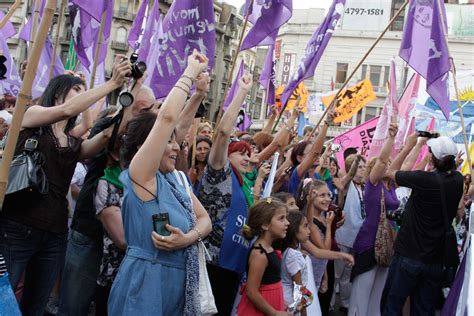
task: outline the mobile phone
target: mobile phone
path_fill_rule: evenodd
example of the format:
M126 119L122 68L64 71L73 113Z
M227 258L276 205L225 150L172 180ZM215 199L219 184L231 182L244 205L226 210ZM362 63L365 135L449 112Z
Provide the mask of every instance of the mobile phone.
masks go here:
M169 224L169 213L158 213L160 214L156 214L152 215L153 228L156 233L162 236L169 236L171 233L165 228L166 224Z

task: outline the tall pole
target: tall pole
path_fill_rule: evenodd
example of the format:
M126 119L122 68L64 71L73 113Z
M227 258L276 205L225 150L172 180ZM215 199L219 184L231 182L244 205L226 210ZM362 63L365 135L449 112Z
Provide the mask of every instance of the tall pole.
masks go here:
M50 71L50 80L51 80L54 74L54 67L56 59L57 50L59 43L59 41L61 26L64 13L64 8L67 0L61 0L61 3L59 11L58 20L57 24L55 40L53 49L51 66Z
M107 12L105 9L102 13L100 26L98 39L94 57L93 65L91 73L91 77L90 88L91 90L94 86L95 80L96 75L97 65L100 53L101 43L102 45L103 33Z
M470 155L469 146L467 138L467 133L464 119L463 110L460 99L459 92L457 84L456 71L454 61L450 52L449 45L447 30L445 23L445 18L440 1L438 0L437 3L442 25L443 32L443 36L446 42L447 52L448 50L449 59L452 63L451 72L453 77L453 81L456 97L460 118L463 135L463 139L465 147L468 165L469 165L469 171L472 177L473 174L472 163Z
M21 3L21 0L16 0L12 6L9 9L7 13L0 22L0 29L4 27L7 22L14 13L17 8L18 8Z
M246 13L243 26L242 32L241 32L239 40L237 49L232 61L231 68L226 84L224 91L223 97L220 103L218 115L216 121L216 128L219 123L223 113L223 110L224 104L230 84L232 80L233 74L238 56L240 52L240 48L244 37L250 13L250 9ZM249 8L251 8L254 0L250 0Z
M46 3L42 20L39 27L35 41L31 48L31 53L28 60L28 64L21 88L17 98L14 112L5 147L0 165L0 208L2 207L5 195L11 163L16 146L26 106L32 101L32 86L39 60L52 20L56 5L56 0L47 0Z
M30 45L29 56L31 55L32 51L31 47L33 47L35 41L37 25L39 14L40 8L40 4L41 0L35 0L34 12L33 13L32 18L33 18L31 30L30 35Z
M331 103L324 112L313 130L312 134L314 134L320 125L326 115L334 106L340 93L343 91L349 82L372 51L375 47L380 41L388 30L389 30L391 26L408 4L409 0L405 0L405 1L399 9L394 15L389 22L385 28L362 58L337 92L334 97ZM276 122L274 126L273 131L275 130L280 120L282 115L286 108L288 102L286 102L282 109Z

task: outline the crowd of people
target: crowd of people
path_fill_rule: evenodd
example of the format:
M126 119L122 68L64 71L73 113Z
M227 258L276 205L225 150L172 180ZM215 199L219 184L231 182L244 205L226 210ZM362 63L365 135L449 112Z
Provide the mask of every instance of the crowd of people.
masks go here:
M206 267L218 315L326 315L337 306L349 315L401 315L404 309L414 315L432 315L439 306L444 271L446 222L457 225L456 234L460 250L465 237L466 216L474 195L473 185L458 172L457 147L448 137L428 139L415 134L408 136L402 150L392 155L398 125L391 122L387 138L379 155L367 160L354 148L344 151L344 165L340 166L327 136L328 128L333 125L334 113L330 111L318 130L309 130L301 140L294 133L296 109L272 136L271 127L277 116L274 112L264 130L253 135L236 131L236 120L252 84L251 75L240 77L234 98L216 126L195 120L195 115L209 88L208 58L195 50L188 58L186 70L162 103L157 101L142 77L133 84L134 103L130 107L110 106L95 114L89 108L123 85L131 70L131 64L118 55L110 81L87 91L84 79L72 72L53 78L42 95L25 113L15 153L21 154L28 139L35 138L45 162L44 169L49 185L48 195L25 190L7 195L0 216L0 275L8 277L23 315L43 315L46 311L58 315L201 315L199 250L203 243L209 254ZM273 157L278 152L279 156L273 183L268 183ZM417 164L417 159L423 146L428 146L430 159ZM272 186L271 196L262 193L268 185ZM393 221L393 212L401 213L401 220Z

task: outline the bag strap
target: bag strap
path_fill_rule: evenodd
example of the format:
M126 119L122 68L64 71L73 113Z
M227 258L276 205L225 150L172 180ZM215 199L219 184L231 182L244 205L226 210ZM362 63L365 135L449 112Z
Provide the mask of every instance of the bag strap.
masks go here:
M381 196L381 215L383 210L384 213L386 213L385 198L384 189L384 185L382 181Z
M449 232L451 227L448 217L446 201L446 197L445 193L444 186L442 179L439 173L435 171L436 177L436 178L440 186L441 199L442 211L443 221L444 219L445 232Z

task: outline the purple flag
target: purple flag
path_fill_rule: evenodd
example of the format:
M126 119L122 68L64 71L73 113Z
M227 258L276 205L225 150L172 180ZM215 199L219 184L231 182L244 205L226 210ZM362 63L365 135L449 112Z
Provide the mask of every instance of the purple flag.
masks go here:
M32 95L34 99L41 96L49 82L50 74L50 69L52 61L53 50L53 46L49 38L47 38L41 54L32 87ZM56 55L53 73L53 77L59 75L64 74L64 67L58 55Z
M143 32L143 22L145 17L148 1L144 0L142 0L142 2L137 13L135 17L131 28L129 34L128 38L128 42L131 48L135 50L135 45L140 36Z
M151 42L151 47L145 63L149 66L148 71L148 76L145 80L145 85L150 86L151 79L156 68L158 57L160 55L161 45L163 38L162 15L160 15L158 19L156 32L153 34Z
M50 74L50 68L52 63L53 47L51 40L47 37L41 53L32 87L32 95L34 99L41 96L49 82ZM32 19L30 18L24 26L20 33L19 38L20 38L28 42L30 41L32 24ZM55 63L54 65L53 76L60 75L64 73L64 67L58 54L56 53ZM38 17L38 25L39 25L41 17Z
M451 69L447 45L443 31L441 16L446 17L444 2L439 8L438 0L429 0L425 1L412 1L411 0L399 54L413 69L426 79L426 90L440 107L446 119L449 119L449 100L448 73ZM447 25L445 18L444 25Z
M13 59L10 54L7 42L2 32L0 32L1 52L6 59L5 65L7 69L7 73L5 75L6 78L0 81L1 86L2 85L4 94L8 94L13 96L17 96L22 83Z
M100 29L100 17L98 21L86 11L88 10L84 10L82 5L78 6L70 6L70 15L72 23L72 33L77 56L77 57L81 64L88 68L89 68L93 60L88 57L86 52L89 47L93 46L95 50ZM98 64L101 64L105 59L107 53L107 49L110 38L113 14L113 8L114 0L108 0L104 2L104 9L107 10L102 39L99 55Z
M15 28L11 22L9 21L8 20L1 30L2 33L5 39L7 39L15 35L17 32ZM2 20L5 15L3 11L0 11L0 20Z
M313 76L320 59L332 35L337 24L341 18L344 12L345 0L334 0L324 20L309 40L305 50L305 55L299 64L297 69L290 80L290 81L286 86L281 98L281 104L284 106L291 95L300 82Z
M246 113L245 104L243 104L239 112L239 115L238 115L236 127L242 132L247 130L252 124L252 122L250 116Z
M72 3L78 6L78 7L96 20L100 22L103 11L109 7L113 8L113 1L108 0L104 0L102 1L103 5L102 6L98 5L97 0L71 0Z
M279 28L291 18L292 14L292 0L254 0L253 5L252 12L248 20L254 24L243 41L240 50L241 51L257 46L271 45L274 44Z
M173 2L163 22L163 27L164 35L160 55L157 60L156 66L148 64L149 68L156 67L152 77L150 86L153 90L156 98L161 98L167 96L169 92L177 81L185 69L187 64L187 59L194 49L196 49L207 56L209 60L209 67L211 70L214 63L214 59L216 40L214 20L214 5L212 0L181 0Z
M241 62L238 73L237 74L228 93L223 106L224 112L228 108L234 97L239 85L238 84L239 79L244 75L244 63L242 60Z
M142 61L146 61L148 56L151 49L151 42L154 35L158 33L159 17L160 19L159 4L157 0L153 6L150 15L147 19L147 21L144 33L139 46L138 53L138 59Z
M265 89L267 96L266 104L270 105L274 105L276 103L275 92L276 81L275 70L275 62L273 58L274 49L274 45L269 46L263 69L260 75L260 82L261 86Z
M96 74L94 82L94 87L96 87L100 85L105 82L105 69L104 62L103 62L99 64L98 63L96 70ZM90 86L91 76L91 71L90 67L84 67L86 66L82 64L80 65L79 66L79 71L83 72L86 78L86 84L88 88ZM93 56L94 52L92 47L89 47L86 51L89 60L93 60Z

